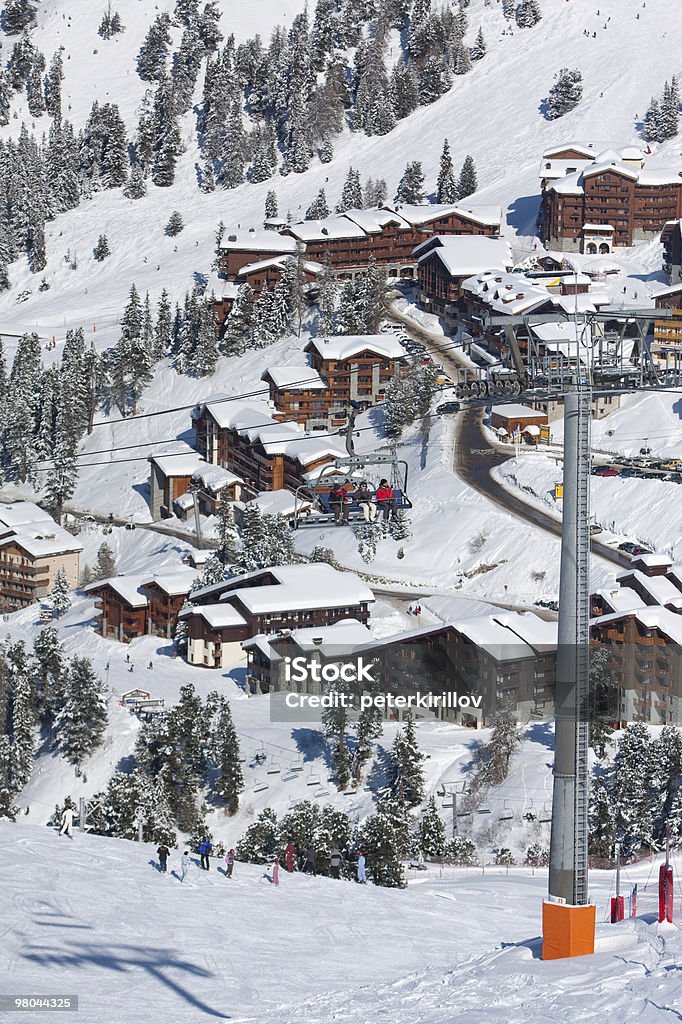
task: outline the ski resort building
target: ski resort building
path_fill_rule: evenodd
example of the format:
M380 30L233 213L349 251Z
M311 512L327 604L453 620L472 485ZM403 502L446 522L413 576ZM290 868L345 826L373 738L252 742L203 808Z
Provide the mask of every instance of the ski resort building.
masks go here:
M270 408L264 403L249 403L217 400L194 408L193 417L197 448L206 462L223 468L238 476L243 483L242 497L254 496L258 492L285 488L294 491L322 466L344 454L345 450L340 442L305 433L300 425L293 423L281 423L272 417Z
M155 520L176 516L184 520L193 509L195 497L198 501L200 512L207 516L214 515L219 504L219 493L226 486L231 500L239 500L242 495L242 481L240 477L218 466L210 466L194 449L184 446L177 451L147 457L150 464L150 511Z
M615 248L631 246L638 241L656 238L668 222L682 218L682 158L668 162L648 156L636 147L607 148L597 151L588 146L572 145L547 151L543 156L540 172L542 199L540 234L551 249L583 252L587 254L608 254Z
M506 239L481 236L438 235L427 239L415 248L419 284L418 301L423 308L447 319L456 319L458 312L457 305L462 294L462 282L472 276L493 267L503 267L509 271L513 265L510 243Z
M675 285L682 282L682 219L677 219L666 223L661 233L661 241L664 247L663 260L663 268L669 285Z
M182 567L171 573L148 576L119 576L91 583L84 588L85 592L95 597L95 618L97 631L104 637L126 643L145 635L154 635L168 639L173 637L179 613L186 601L197 574L194 568Z
M48 513L29 501L18 501L0 505L0 605L5 612L13 611L33 603L51 592L57 572L63 569L70 587L77 587L79 579L81 543L70 533L57 524Z
M187 659L192 664L220 668L232 663L241 655L241 643L259 634L267 635L293 629L328 626L342 619L354 618L365 626L369 618L369 608L374 599L371 589L352 573L341 572L324 563L308 564L267 568L224 581L196 592L192 596L193 607L182 612L180 618L187 622Z
M654 335L651 350L657 361L664 364L669 361L674 362L682 353L682 279L668 287L660 289L653 294L655 308L670 309L672 314L670 318L654 321Z
M494 407L491 416L491 426L502 437L514 439L523 437L528 443L537 444L540 438L542 427L549 423L547 412L518 404L502 405Z

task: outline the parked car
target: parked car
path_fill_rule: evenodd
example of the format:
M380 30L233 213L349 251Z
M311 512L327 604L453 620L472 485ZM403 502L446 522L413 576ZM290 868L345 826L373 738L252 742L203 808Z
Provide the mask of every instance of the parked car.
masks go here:
M534 601L534 605L540 607L555 611L558 611L559 607L558 601L552 600L541 599Z
M626 541L618 545L618 549L634 556L638 556L644 554L650 554L651 551L640 545L633 542Z
M457 401L451 401L440 404L436 408L436 413L440 415L444 415L456 413L460 411L461 407L460 403Z
M619 476L619 471L615 466L601 465L592 467L592 475L603 476Z

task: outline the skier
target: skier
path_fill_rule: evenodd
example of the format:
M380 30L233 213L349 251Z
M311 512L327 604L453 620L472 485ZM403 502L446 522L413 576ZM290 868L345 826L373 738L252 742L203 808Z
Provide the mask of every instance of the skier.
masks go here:
M180 861L181 877L181 882L184 882L186 876L190 866L190 859L188 851L184 851Z
M372 493L366 481L362 481L359 485L353 496L355 500L362 510L365 520L370 523L374 522L377 516L377 509L372 500Z
M312 873L314 877L316 874L316 850L313 844L311 842L307 847L305 853L305 860L303 868L303 873Z
M340 870L343 859L342 853L335 847L330 856L330 874L332 878L340 879Z
M232 877L233 870L235 858L235 849L230 849L227 853L225 857L226 867L226 877L231 879Z
M60 835L65 835L72 839L73 839L72 833L74 813L74 809L71 803L67 801L61 819L61 826Z
M156 851L159 858L159 867L161 873L166 873L167 869L167 859L170 853L169 847L163 843L161 843Z
M129 663L130 663L130 655L128 652L126 655L126 662Z
M206 870L210 870L209 860L209 856L212 850L212 844L207 838L201 842L198 849L201 856L201 867Z
M154 661L150 660L148 665L148 669L151 670L153 669L153 662Z
M390 517L395 518L397 510L395 496L393 490L386 479L382 479L376 493L376 499L379 507L383 512L383 520L386 524Z
M364 853L364 849L360 848L357 863L357 881L362 884L366 884L366 859Z
M273 859L272 870L272 884L279 887L279 859L276 855Z
M285 862L286 870L291 873L295 870L296 847L291 838L289 838L284 852L285 854Z

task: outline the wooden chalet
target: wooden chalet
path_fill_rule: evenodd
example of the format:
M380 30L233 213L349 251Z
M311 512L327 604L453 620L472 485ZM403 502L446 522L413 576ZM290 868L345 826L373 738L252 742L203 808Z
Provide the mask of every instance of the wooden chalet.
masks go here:
M15 501L0 505L0 609L9 612L26 606L46 596L52 589L57 571L63 569L70 587L78 586L81 545L77 538L57 524L47 513L31 502Z

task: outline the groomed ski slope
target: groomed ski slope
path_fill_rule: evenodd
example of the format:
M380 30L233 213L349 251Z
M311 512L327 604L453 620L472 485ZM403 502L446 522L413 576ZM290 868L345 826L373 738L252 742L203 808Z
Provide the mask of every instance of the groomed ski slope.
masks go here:
M3 992L79 995L79 1024L147 1023L200 1024L215 1020L261 1024L544 1024L615 1021L651 1024L677 1019L682 986L678 965L682 948L678 927L625 921L617 927L602 923L611 883L610 873L592 872L590 885L598 904L597 954L570 963L539 960L540 913L547 877L529 870L478 869L430 869L401 892L283 872L279 889L270 885L265 867L237 864L235 879L227 881L214 860L208 874L193 865L184 884L173 874L180 858L174 850L166 877L156 871L154 846L80 835L60 839L52 829L0 823L0 857L2 862L0 970ZM628 871L627 884L654 878L658 866L646 863ZM30 1020L44 1023L53 1015L35 1011Z

